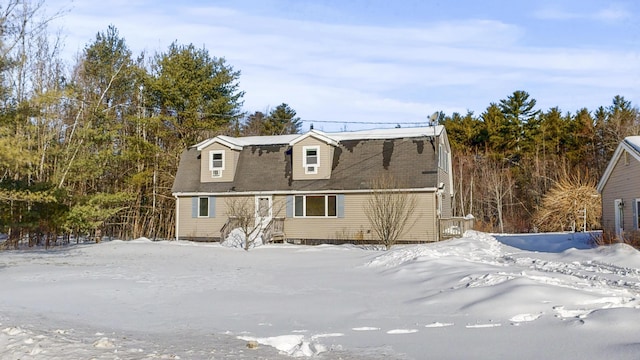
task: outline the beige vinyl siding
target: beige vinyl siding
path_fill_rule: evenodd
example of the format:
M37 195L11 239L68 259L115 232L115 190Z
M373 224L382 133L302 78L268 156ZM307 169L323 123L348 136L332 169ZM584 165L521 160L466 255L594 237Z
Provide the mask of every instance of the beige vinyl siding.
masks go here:
M604 186L601 193L602 197L603 210L602 217L602 226L605 231L613 233L615 230L615 212L614 203L616 199L622 199L624 202L624 231L627 232L635 230L634 212L633 208L636 198L640 198L640 162L636 160L633 156L628 155L628 165L625 165L625 154L623 153L613 169L607 182Z
M237 163L239 156L239 151L231 149L219 143L215 143L201 150L201 157L200 161L201 167L200 182L230 182L234 180L234 177ZM209 151L224 151L224 169L222 172L222 176L218 178L213 178L209 166Z
M292 151L292 162L293 180L302 180L329 179L331 175L331 171L334 147L313 137L310 136L299 142L294 145ZM309 146L317 146L319 149L319 164L317 174L305 174L303 149Z
M216 197L215 204L215 217L203 218L196 218L192 217L192 197L178 197L178 238L215 238L219 237L221 227L226 221L226 217L224 214L224 201L221 197Z
M293 239L366 240L371 241L376 239L363 208L367 205L368 194L344 194L344 218L330 217L315 218L311 217L301 218L286 218L284 225L287 238ZM415 193L417 204L416 210L408 224L414 224L400 240L404 241L436 241L437 231L435 209L435 192L426 193ZM286 196L276 196L273 201L286 202Z
M366 194L344 194L344 217L298 218L290 217L285 219L284 226L287 239L352 240L358 240L377 241L365 213L364 208L370 195ZM227 204L230 199L245 200L255 207L255 196L215 196L215 218L192 218L192 197L178 197L178 203L179 221L178 226L178 237L184 239L205 238L210 240L219 239L221 229L228 219ZM435 207L435 192L414 193L417 201L416 209L409 222L412 227L406 231L400 240L421 242L437 240L437 229ZM274 195L273 200L273 217L286 217L286 205L287 195Z

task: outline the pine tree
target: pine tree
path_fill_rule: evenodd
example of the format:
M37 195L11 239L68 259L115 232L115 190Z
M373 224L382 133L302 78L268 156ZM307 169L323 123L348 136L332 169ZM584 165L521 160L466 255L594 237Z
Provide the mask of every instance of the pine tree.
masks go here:
M265 130L265 125L266 117L264 113L259 111L257 111L247 117L243 125L242 124L241 132L243 136L253 136L266 135Z
M263 134L266 135L273 135L294 134L299 133L302 125L299 117L296 117L296 111L284 102L269 112L269 114L265 120Z
M512 148L515 161L518 161L523 143L529 139L528 133L532 130L529 124L540 112L534 109L536 103L536 99L530 99L530 95L525 91L517 90L506 99L500 100L499 107L505 118L505 122L502 128L502 135L509 139L509 143L515 145L515 148Z
M152 105L159 111L158 115L167 126L167 130L177 132L180 149L190 146L202 140L216 135L227 128L230 122L241 117L242 98L245 92L239 90L238 80L241 73L227 64L224 58L212 58L206 49L196 49L192 44L185 46L173 42L166 53L157 54L152 65L152 76L149 86Z

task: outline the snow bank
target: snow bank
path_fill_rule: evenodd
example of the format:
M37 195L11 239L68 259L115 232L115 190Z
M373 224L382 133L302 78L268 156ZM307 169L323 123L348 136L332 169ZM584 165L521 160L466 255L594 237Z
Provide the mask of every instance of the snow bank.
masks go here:
M232 230L224 241L221 242L221 245L227 247L244 249L246 244L247 238L241 228L236 228ZM249 244L249 249L264 245L263 244L263 236L262 232L260 232L249 236L250 246Z
M640 321L640 253L624 244L598 248L580 248L585 239L564 234L498 236L468 231L463 238L412 246L403 244L384 252L352 246L265 246L247 253L215 244L192 243L183 241L115 241L64 248L60 251L4 252L0 258L0 359L59 359L245 358L284 359L295 357L400 359L407 358L423 359L427 348L430 358L447 359L466 358L493 359L516 353L520 359L558 358L567 359L598 358L637 359L637 325ZM247 348L248 342L260 345ZM535 251L522 248L537 246Z
M366 266L379 267L396 267L409 262L418 260L422 258L463 258L469 261L490 262L495 262L495 259L503 255L500 243L493 237L487 234L474 231L467 231L463 238L452 239L436 243L425 244L412 246L397 246L368 262Z
M314 356L327 351L327 348L320 344L308 340L302 335L283 335L264 338L259 338L247 336L239 336L238 338L249 342L254 341L260 344L273 347L280 351L283 354L294 357L307 357Z

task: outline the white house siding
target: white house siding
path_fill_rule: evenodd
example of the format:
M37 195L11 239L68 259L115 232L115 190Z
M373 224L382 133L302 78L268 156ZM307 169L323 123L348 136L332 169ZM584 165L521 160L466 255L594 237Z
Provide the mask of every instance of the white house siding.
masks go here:
M614 201L621 198L624 202L624 232L637 230L637 225L634 219L634 213L633 206L636 198L640 198L640 163L632 156L628 155L628 164L625 164L625 154L622 154L618 160L601 192L603 208L602 219L602 226L605 231L613 233L615 230L615 214Z

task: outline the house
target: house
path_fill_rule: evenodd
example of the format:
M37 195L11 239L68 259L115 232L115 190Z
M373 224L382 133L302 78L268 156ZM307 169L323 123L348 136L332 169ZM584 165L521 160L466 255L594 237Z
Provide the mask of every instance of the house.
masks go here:
M616 149L604 173L597 186L597 190L601 194L602 202L602 225L605 233L614 234L620 238L631 236L640 230L640 136L631 136L625 138Z
M325 132L314 130L302 134L270 136L233 137L220 135L190 147L182 153L172 192L176 200L176 238L200 241L216 241L224 238L233 219L228 209L233 202L241 200L250 203L255 210L257 224L272 224L280 235L290 241L307 243L375 241L371 226L363 210L373 191L372 182L384 175L391 175L399 188L414 195L418 205L412 215L412 225L398 242L422 242L440 240L439 219L451 217L453 189L450 146L444 126L428 127L383 129L346 132Z

